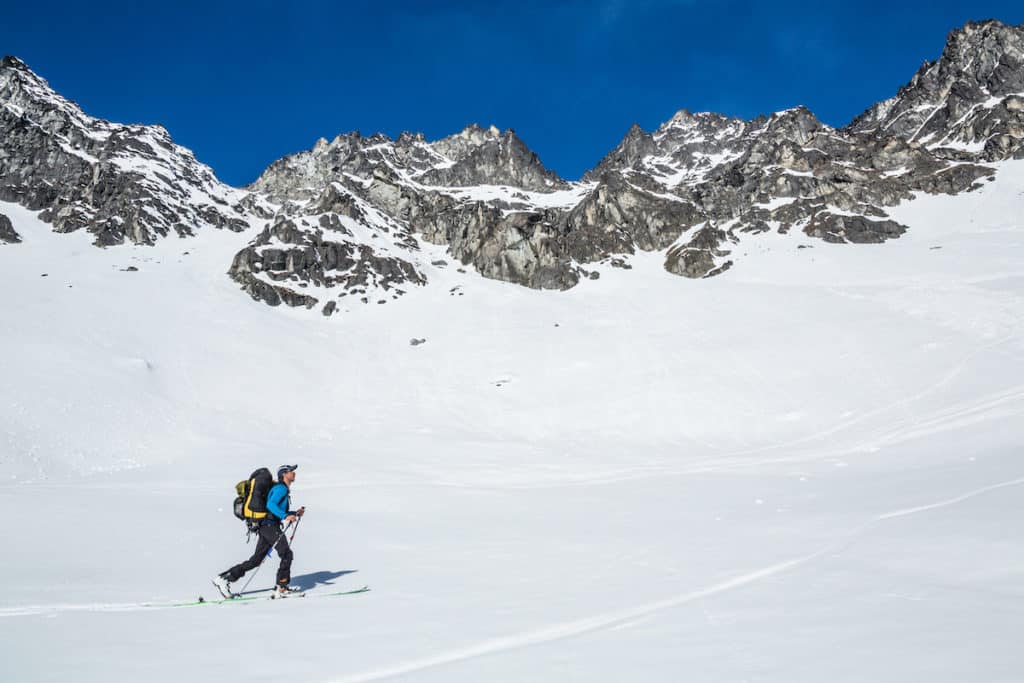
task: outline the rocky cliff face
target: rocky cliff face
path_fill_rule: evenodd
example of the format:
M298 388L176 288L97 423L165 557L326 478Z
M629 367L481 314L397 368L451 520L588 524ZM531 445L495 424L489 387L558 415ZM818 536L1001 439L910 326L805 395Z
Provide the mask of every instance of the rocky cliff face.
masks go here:
M318 194L297 191L298 199L283 199L257 236L235 256L228 272L254 299L273 305L283 303L310 308L322 303L322 313L332 315L340 300L351 297L364 303L385 303L405 294L409 287L426 284L419 245L407 224L395 220L338 182L331 182Z
M311 150L287 157L274 163L249 189L281 204L283 214L313 215L340 201L347 207L362 206L357 215L345 207L348 216L367 226L401 236L400 243L407 250L414 250L415 235L430 243L446 245L453 257L478 269L483 275L530 286L564 289L579 279L565 255L548 243L551 220L545 220L546 207L568 207L582 196L577 186L564 181L548 170L513 132L470 126L458 134L430 143L422 135L402 134L396 141L380 134L365 138L355 132L320 142ZM370 206L375 212L368 220Z
M851 123L848 132L877 136L895 136L920 145L945 158L992 161L1011 158L1024 158L1024 30L991 21L970 24L951 33L939 61L924 64L913 78L895 97L875 105Z
M710 277L737 266L736 247L749 233L801 233L830 242L880 242L899 237L907 228L889 218L887 209L920 193L966 193L995 171L985 163L1024 157L1024 29L993 21L969 24L951 33L940 60L926 64L894 97L873 106L843 129L831 128L802 106L750 121L683 110L650 134L634 124L617 147L579 182L566 182L547 169L514 132L474 126L435 142L407 132L395 139L349 133L275 162L247 189L228 188L158 126L123 126L88 117L13 57L0 62L0 198L35 209L59 231L89 230L100 247L129 241L144 245L172 232L189 236L207 228L252 229L228 272L255 300L335 310L341 299L383 304L428 281L421 243L445 245L451 257L489 277L537 288L566 289L596 274L589 265L600 262L623 266L636 250L665 252L665 269L688 278ZM0 216L0 243L18 242L16 229Z
M193 235L197 229L212 227L239 230L246 227L246 207L241 203L246 194L220 184L209 168L197 162L191 152L172 143L166 130L159 126L120 125L89 117L76 105L59 96L21 61L7 56L0 63L0 198L35 210L60 233L84 229L95 235L96 245L107 246L129 241L145 245L166 234Z

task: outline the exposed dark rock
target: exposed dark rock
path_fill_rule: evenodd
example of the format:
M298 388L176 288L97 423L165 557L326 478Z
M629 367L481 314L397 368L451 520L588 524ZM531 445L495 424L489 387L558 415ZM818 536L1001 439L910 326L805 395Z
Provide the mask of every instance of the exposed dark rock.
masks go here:
M727 232L711 225L708 225L696 231L690 240L684 244L671 247L668 251L665 263L665 269L672 273L690 278L703 278L723 272L732 265L732 261L718 261L731 254L730 250L721 248L728 238Z
M804 232L810 236L822 239L827 242L840 243L879 243L900 236L907 228L891 220L874 221L861 216L843 216L824 211L815 215L809 224L804 228Z
M642 130L638 124L634 123L618 146L613 150L593 169L583 175L583 181L596 181L600 179L603 173L609 170L632 168L638 163L656 152L656 145L651 135Z
M426 184L448 186L470 186L483 184L506 185L543 192L564 188L568 185L555 174L545 169L538 158L513 131L509 130L499 134L495 128L486 131L476 126L472 126L456 136L437 142L435 148L450 151L457 160L450 166L432 169L421 176L421 181ZM470 139L469 146L458 148L465 137Z
M0 243L17 243L21 242L21 238L15 230L9 218L3 214L0 214Z
M353 242L326 240L322 230L312 231L299 228L293 220L283 218L262 231L250 245L235 255L229 274L253 297L271 304L276 298L290 305L313 306L318 300L310 295L301 295L276 283L294 281L301 286L312 284L319 287L344 291L363 290L368 287L388 290L405 283L425 284L426 280L411 263L400 258L377 255L370 246Z

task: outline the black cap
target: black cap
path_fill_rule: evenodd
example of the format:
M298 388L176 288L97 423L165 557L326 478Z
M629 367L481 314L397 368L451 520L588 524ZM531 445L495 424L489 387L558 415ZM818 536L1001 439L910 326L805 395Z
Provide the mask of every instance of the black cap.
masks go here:
M291 472L297 469L297 465L283 465L278 468L277 474L277 478L281 479L285 473Z

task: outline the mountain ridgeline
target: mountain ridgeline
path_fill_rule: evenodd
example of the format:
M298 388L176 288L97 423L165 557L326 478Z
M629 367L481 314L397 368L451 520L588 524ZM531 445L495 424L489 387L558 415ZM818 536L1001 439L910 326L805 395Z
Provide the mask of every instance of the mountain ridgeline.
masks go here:
M474 126L432 143L419 134L404 133L396 138L349 133L276 161L248 188L227 187L188 150L173 143L163 127L112 123L88 116L13 56L0 61L0 199L35 211L58 232L89 231L98 247L153 243L171 234L190 238L212 228L244 233L227 274L257 301L336 311L342 298L384 302L428 283L438 264L425 257L422 242L445 246L450 257L488 277L534 288L565 290L598 275L593 264L628 267L628 256L639 250L664 252L666 270L688 278L711 277L740 266L736 248L750 233L800 233L834 243L877 243L897 238L907 230L886 211L920 193L969 193L996 172L991 162L1024 158L1024 28L986 20L952 31L940 59L926 64L889 100L873 105L844 128L831 128L803 106L750 120L682 110L652 133L633 125L620 143L577 183L560 179L510 130ZM0 211L0 245L14 249L21 239L16 225Z

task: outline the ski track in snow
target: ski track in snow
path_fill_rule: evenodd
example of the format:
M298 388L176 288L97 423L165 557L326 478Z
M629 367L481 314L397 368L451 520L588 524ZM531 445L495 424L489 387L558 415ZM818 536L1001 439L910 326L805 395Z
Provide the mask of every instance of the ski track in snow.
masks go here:
M997 413L997 408L1016 402L1024 401L1024 386L1017 386L1004 391L981 397L968 403L962 403L951 409L938 410L924 417L907 419L903 424L855 445L816 453L812 455L783 456L772 458L726 463L721 467L707 466L703 471L720 471L780 463L806 462L847 455L894 444L930 434L951 430L964 425L1004 416L1021 414L1024 410L1020 408ZM803 437L792 444L773 446L746 452L747 454L778 449L806 441L809 437ZM818 436L830 435L833 430L827 430Z
M914 395L901 398L891 403L861 414L826 429L802 436L797 439L783 443L766 446L751 450L734 453L734 455L748 455L773 450L786 449L832 436L876 416L888 414L897 409L904 409L913 403L921 400L945 387L963 371L972 359L985 351L991 350L1017 338L1018 334L1014 333L972 350L959 362L950 369L938 382ZM1018 396L1024 387L1017 386L1010 389L1008 393ZM984 397L979 403L986 404L989 397ZM966 409L973 412L972 408Z
M1024 478L1018 478L967 492L958 496L934 503L897 510L877 515L815 552L781 562L684 594L628 609L579 620L557 624L515 635L492 639L475 645L434 656L410 661L390 667L339 678L330 679L329 683L367 683L502 652L550 643L602 630L624 627L635 620L707 597L733 590L788 571L809 563L823 556L842 552L873 527L886 521L952 506L978 496L1001 489L1024 484Z
M521 482L502 485L438 481L433 484L455 488L530 489L574 487L621 483L646 479L709 473L718 474L784 463L792 464L813 462L868 452L914 439L991 419L1023 414L1024 404L1024 385L1020 385L918 416L909 416L888 426L885 430L849 445L820 449L797 454L754 458L742 457L790 449L832 436L846 427L862 421L870 416L883 414L911 401L919 400L945 382L959 370L955 369L936 385L915 396L905 398L849 420L841 425L790 441L748 450L731 451L697 461L680 468L667 468L657 465L628 468L625 472L576 477L570 480Z
M729 451L693 462L683 467L668 467L658 464L628 467L595 475L568 475L565 479L524 481L498 484L493 482L446 480L376 480L369 482L359 480L307 482L303 485L306 490L360 487L370 484L383 487L430 486L458 489L523 490L584 487L598 485L610 485L648 479L710 473L719 474L778 464L803 464L869 452L906 441L992 419L1024 414L1024 384L927 413L911 416L887 426L884 430L851 444L774 457L743 457L775 451L786 450L834 435L841 427L828 429L787 442L746 450ZM98 482L81 483L41 482L32 484L36 487L54 489L87 488L98 491L131 489L133 485ZM872 411L872 415L886 412L901 404L916 400L932 390L928 389L917 396L905 398ZM843 426L848 426L862 421L866 414L849 419ZM0 491L21 486L0 484ZM125 608L139 607L137 603L128 603ZM214 486L209 486L207 490L220 490ZM0 607L0 617L5 615Z

